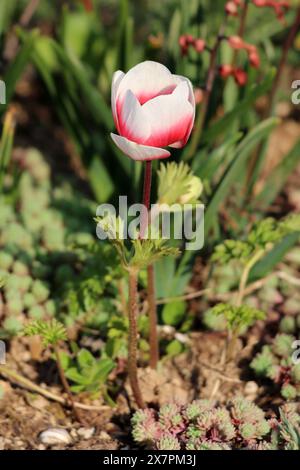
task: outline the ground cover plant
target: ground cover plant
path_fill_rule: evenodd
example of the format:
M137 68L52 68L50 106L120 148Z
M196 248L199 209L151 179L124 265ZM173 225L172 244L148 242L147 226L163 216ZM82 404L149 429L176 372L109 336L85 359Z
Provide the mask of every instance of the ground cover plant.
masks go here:
M299 107L300 5L297 0L165 1L106 0L76 1L14 1L0 3L0 334L0 450L24 449L287 450L299 450L300 344L300 244L300 138Z

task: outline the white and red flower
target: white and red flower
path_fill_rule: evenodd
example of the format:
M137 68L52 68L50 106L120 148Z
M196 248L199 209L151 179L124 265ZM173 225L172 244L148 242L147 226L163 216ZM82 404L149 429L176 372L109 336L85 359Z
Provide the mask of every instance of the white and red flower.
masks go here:
M192 131L195 115L195 100L192 85L187 78L172 74L166 67L159 63L151 61L145 61L135 66L125 74L121 71L115 72L112 82L111 102L114 121L119 135L112 133L111 136L116 145L128 156L133 159L143 161L170 157L170 152L163 147L181 148L185 145Z

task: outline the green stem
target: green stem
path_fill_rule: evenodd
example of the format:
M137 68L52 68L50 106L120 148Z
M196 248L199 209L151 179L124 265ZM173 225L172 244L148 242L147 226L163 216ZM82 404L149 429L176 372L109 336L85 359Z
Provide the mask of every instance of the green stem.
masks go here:
M245 294L245 291L247 284L250 272L253 267L263 256L265 252L261 249L261 250L257 251L254 255L249 261L244 268L240 281L239 285L238 294L236 302L236 306L240 307L242 305Z
M138 333L137 322L138 306L137 302L138 288L138 271L132 268L129 272L129 328L128 351L128 372L130 383L134 398L136 403L139 408L145 408L144 400L143 400L139 385L137 371L137 341Z
M261 249L257 251L254 255L245 266L241 276L236 302L236 306L239 307L242 305L245 295L246 288L250 273L255 264L263 257L265 251ZM234 329L231 334L231 337L228 337L226 349L226 362L231 360L235 351L235 347L239 334L239 329Z

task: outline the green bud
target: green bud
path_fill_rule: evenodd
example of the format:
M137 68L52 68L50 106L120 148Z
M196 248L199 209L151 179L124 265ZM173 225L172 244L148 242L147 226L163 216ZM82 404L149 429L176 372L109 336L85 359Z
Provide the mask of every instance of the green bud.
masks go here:
M294 382L298 383L299 382L300 384L300 364L297 364L293 366L291 373L292 378Z
M251 423L246 423L242 425L241 425L239 429L242 437L247 440L247 439L251 439L256 437L256 430L255 426Z
M30 318L38 320L43 319L45 315L45 311L41 305L35 305L29 309L28 314Z
M297 396L297 392L296 388L292 385L291 384L287 384L282 387L281 392L282 397L288 400L294 400Z
M6 331L13 336L17 334L21 331L23 327L22 321L19 317L13 316L9 316L11 317L6 318L4 322L3 323L3 327L5 331Z
M23 263L19 261L15 261L13 265L12 269L15 274L19 276L23 276L28 275L29 271L28 272L28 267Z
M6 271L9 270L12 265L13 261L13 257L8 253L3 251L1 252L0 253L0 269L2 269Z
M36 299L32 293L28 292L26 293L25 294L23 299L24 305L24 307L27 309L29 309L35 305L36 305Z
M9 300L6 304L6 313L9 315L18 315L22 313L23 308L23 304L21 300L20 299L16 299L14 300Z
M26 292L30 289L32 282L32 278L29 276L24 276L20 278L20 288L22 292Z
M38 280L35 280L32 286L32 292L38 302L44 302L49 297L50 293L48 286L44 283Z
M278 356L285 357L290 357L290 356L292 352L292 344L295 340L293 336L285 334L278 334L275 338L273 344L273 350Z
M54 316L56 314L57 310L56 302L53 300L48 300L44 305L45 310L47 315L52 316Z
M37 278L40 279L45 279L49 275L50 271L49 267L40 263L41 262L36 261L33 263L32 270L32 275Z
M294 317L290 316L285 316L280 322L279 328L281 332L289 334L291 334L295 333L296 327L296 320Z

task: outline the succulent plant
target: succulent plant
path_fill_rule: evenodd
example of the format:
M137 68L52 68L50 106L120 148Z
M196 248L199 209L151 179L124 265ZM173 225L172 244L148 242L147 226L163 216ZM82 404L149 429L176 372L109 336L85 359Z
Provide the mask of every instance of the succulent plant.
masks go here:
M158 412L151 409L140 410L133 415L132 422L132 431L134 440L138 443L155 450L220 450L243 449L260 449L285 448L287 441L280 430L281 421L273 418L267 420L264 412L253 403L248 401L242 397L236 397L226 405L221 406L210 400L198 400L186 405L170 404L164 405ZM298 426L300 419L299 415L294 409L292 417L293 425Z
M273 381L275 385L280 387L282 397L288 400L293 400L300 396L300 365L293 363L292 357L294 350L292 346L296 338L291 335L280 333L273 340L272 344L263 346L262 351L255 356L251 363L251 367L255 372L259 376L267 378Z

